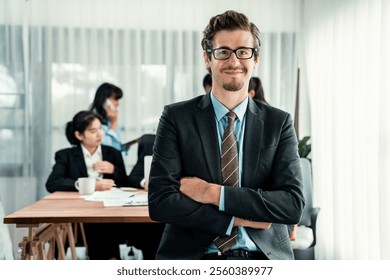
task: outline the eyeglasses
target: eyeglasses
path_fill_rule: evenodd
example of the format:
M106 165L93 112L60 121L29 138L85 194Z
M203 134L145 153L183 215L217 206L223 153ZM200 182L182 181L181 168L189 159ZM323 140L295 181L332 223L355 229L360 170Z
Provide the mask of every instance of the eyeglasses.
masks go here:
M232 53L236 53L235 54L238 59L244 60L252 58L254 53L258 51L258 49L256 48L252 48L242 47L244 48L239 48L235 50L227 49L227 48L207 49L206 50L207 53L212 53L214 58L217 60L225 60L229 59Z

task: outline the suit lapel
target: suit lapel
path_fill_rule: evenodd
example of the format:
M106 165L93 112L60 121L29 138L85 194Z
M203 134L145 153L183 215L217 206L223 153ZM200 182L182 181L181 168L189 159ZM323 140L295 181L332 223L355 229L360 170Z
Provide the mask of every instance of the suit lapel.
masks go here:
M244 139L243 163L243 167L242 186L249 185L251 184L247 182L253 177L252 171L253 172L259 169L258 168L264 128L264 122L261 116L262 111L258 108L255 102L250 99L249 100L247 112Z
M112 158L112 154L110 150L108 149L103 145L101 145L102 155L103 160L111 162L113 162Z
M88 177L87 168L86 170L86 165L82 151L81 146L76 146L73 151L73 155L75 159L75 161L82 175L82 177Z
M222 182L220 162L219 160L214 160L220 158L220 153L217 130L215 120L215 115L214 111L209 94L206 94L202 99L198 106L200 110L195 114L195 118L197 126L201 140L204 153L212 182L216 183L220 183Z

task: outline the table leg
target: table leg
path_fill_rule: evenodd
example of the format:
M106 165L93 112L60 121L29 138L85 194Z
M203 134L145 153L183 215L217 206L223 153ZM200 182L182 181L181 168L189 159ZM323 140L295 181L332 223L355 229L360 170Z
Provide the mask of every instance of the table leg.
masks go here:
M62 235L63 233L61 229L59 228L57 228L56 231L56 237L55 235L58 251L58 259L60 260L64 260L65 258L64 241Z
M41 260L52 259L54 258L54 251L56 244L58 249L58 259L63 260L66 258L65 247L65 241L68 239L69 246L72 254L72 259L76 261L77 257L75 246L75 242L73 233L71 223L65 223L61 224L44 224L40 226L36 225L28 225L28 236L25 236L19 244L20 249L21 247L21 259L23 260L32 259L36 258ZM47 253L45 244L50 244ZM34 227L38 228L35 231Z
M72 255L72 259L75 260L77 259L76 251L75 246L75 240L73 234L72 227L71 223L66 223L68 224L64 224L65 230L65 232L67 232L69 246L71 250Z

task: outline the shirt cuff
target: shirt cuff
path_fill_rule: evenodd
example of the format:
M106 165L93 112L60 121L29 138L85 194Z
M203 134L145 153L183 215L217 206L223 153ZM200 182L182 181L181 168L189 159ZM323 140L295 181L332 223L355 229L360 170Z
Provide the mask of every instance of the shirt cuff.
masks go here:
M224 211L225 210L224 199L224 186L221 186L220 196L219 205L219 209L220 211Z
M143 188L145 188L145 184L146 180L144 177L140 182L140 186Z
M224 211L225 210L224 199L224 186L221 186L220 198L219 203L219 209L220 211ZM231 221L228 228L226 232L226 235L230 235L233 228L234 222L234 217L232 217Z
M231 221L227 230L226 233L227 236L230 236L233 228L234 222L234 217L232 217Z

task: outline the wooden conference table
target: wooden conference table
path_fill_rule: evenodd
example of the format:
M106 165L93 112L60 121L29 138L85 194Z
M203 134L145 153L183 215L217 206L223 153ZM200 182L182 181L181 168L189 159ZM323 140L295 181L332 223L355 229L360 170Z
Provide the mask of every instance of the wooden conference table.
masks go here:
M17 227L24 227L28 228L28 236L24 237L20 243L22 259L53 259L55 244L57 244L58 252L57 259L65 259L65 242L68 240L73 259L76 259L74 232L72 228L72 224L82 226L83 223L153 223L154 221L150 219L148 211L148 206L137 206L123 207L119 206L109 207L104 207L102 201L87 201L76 192L55 192L24 208L4 217L4 224L16 224ZM85 235L83 235L84 242L85 244Z

